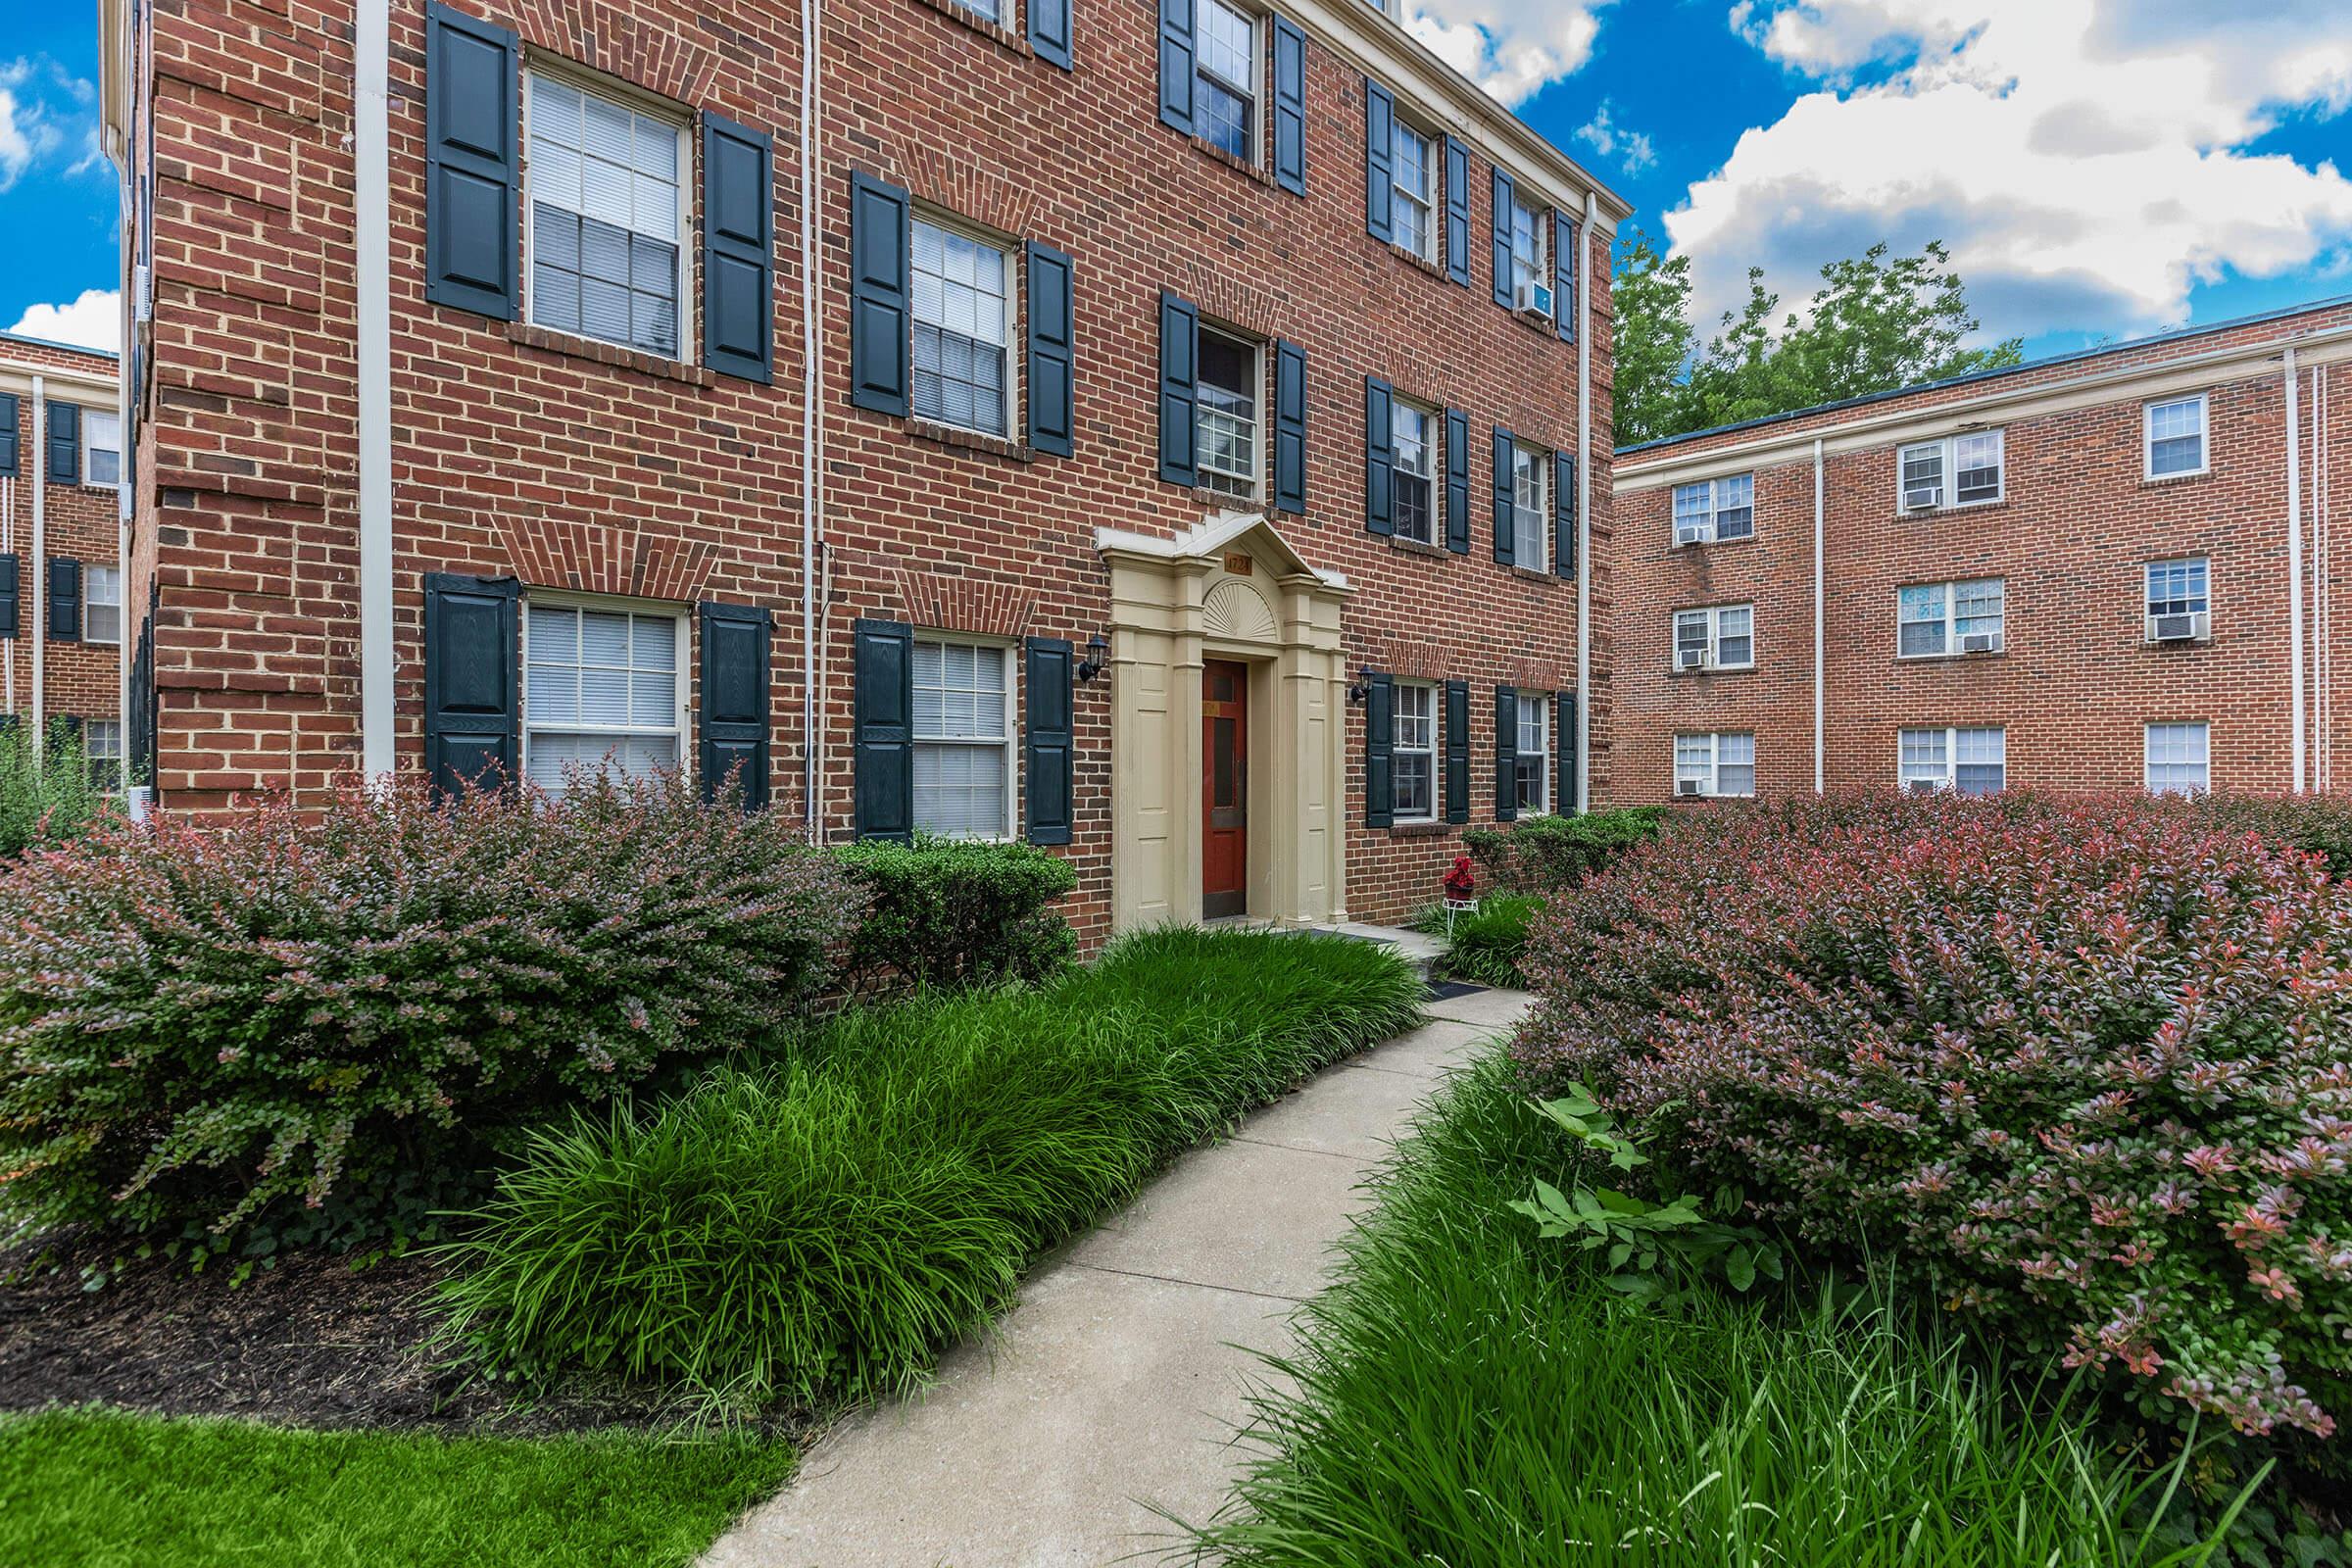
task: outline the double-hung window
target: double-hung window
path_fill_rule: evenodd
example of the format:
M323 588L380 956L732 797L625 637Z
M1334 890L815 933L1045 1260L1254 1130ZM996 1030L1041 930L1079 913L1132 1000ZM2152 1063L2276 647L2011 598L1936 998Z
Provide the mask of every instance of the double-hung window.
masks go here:
M1999 501L2004 493L2004 431L1994 430L1969 433L1902 447L1898 453L1901 509L1907 511L1977 505Z
M1512 564L1538 571L1547 570L1547 552L1551 526L1549 484L1552 457L1547 451L1522 442L1512 442L1513 536Z
M1678 612L1674 615L1675 670L1748 668L1753 664L1753 607L1746 605L1704 608Z
M1434 472L1437 450L1436 416L1430 411L1399 400L1393 404L1393 522L1395 535L1426 544L1434 543Z
M1261 473L1259 348L1254 344L1202 326L1199 333L1197 399L1199 472L1200 485L1246 502L1257 499Z
M80 416L80 429L83 451L83 483L90 486L115 486L122 480L121 416L113 412L85 409Z
M1394 122L1392 171L1394 196L1392 214L1394 243L1424 260L1435 262L1437 230L1434 217L1437 188L1433 139L1397 117Z
M685 134L681 123L536 72L529 76L526 188L530 213L528 319L537 325L598 339L672 360L680 356L684 252L680 246Z
M1952 654L2000 652L2004 648L2005 587L2004 579L1980 579L1907 586L1898 590L1898 658L1939 657Z
M1980 795L1999 792L2005 785L2005 731L1999 727L1904 728L1898 735L1898 776L1901 787L1912 794L1951 788L1961 794Z
M626 777L681 766L684 712L683 619L677 612L533 600L527 604L524 619L524 775L551 793L564 792L573 767L605 767Z
M1198 0L1197 49L1198 108L1196 122L1200 135L1210 144L1245 162L1254 162L1259 70L1259 28L1256 17L1223 0Z
M2210 614L2210 564L2207 557L2149 563L2145 568L2145 600L2146 637L2151 641L2186 640L2205 636Z
M1517 813L1522 816L1543 813L1551 809L1551 720L1552 699L1549 693L1522 690L1516 694L1516 750L1514 756L1514 780Z
M86 724L83 736L83 753L85 776L90 787L102 794L119 794L123 786L123 739L121 721L113 719L91 719Z
M1010 348L1012 281L1010 251L918 216L909 226L914 327L911 346L912 407L915 416L1000 437L1009 433L1013 379Z
M1010 691L1011 662L1006 648L997 644L920 639L913 646L913 825L920 830L961 838L1005 838L1011 836L1014 790Z
M1509 292L1515 300L1521 285L1530 283L1550 284L1546 256L1548 209L1533 206L1518 197L1514 191L1505 220L1508 225Z
M1753 474L1742 474L1676 486L1672 498L1677 546L1749 538L1754 532Z
M1677 735L1675 739L1676 794L1709 797L1750 797L1755 790L1753 732L1718 732Z
M92 565L86 568L82 635L86 643L119 644L122 640L122 575L119 566Z
M2208 401L2204 393L2188 397L2145 404L2143 414L2144 477L2153 479L2203 473L2208 467L2207 440Z
M2186 794L2209 790L2209 725L2203 722L2149 723L2145 728L2145 783L2150 792Z
M1394 796L1394 817L1397 820L1432 820L1436 817L1438 762L1438 690L1434 685L1399 682L1393 688L1392 773Z

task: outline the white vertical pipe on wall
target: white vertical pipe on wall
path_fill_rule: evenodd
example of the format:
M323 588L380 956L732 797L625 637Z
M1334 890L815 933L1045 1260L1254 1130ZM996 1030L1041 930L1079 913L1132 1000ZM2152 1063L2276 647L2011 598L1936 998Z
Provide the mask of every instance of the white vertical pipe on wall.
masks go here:
M1812 563L1813 639L1813 783L1817 796L1825 792L1826 707L1825 690L1825 619L1826 602L1825 540L1825 483L1823 439L1817 436L1813 442L1813 558Z
M2293 793L2304 793L2306 786L2306 760L2305 609L2303 600L2300 424L2298 370L2295 349L2290 345L2284 352L2284 368L2287 480L2287 589L2289 601L2290 744ZM2209 444L2213 438L2209 427L2206 437Z
M388 140L389 0L356 0L354 133L358 405L358 467L362 765L370 782L387 780L395 768L394 712L393 569L389 335Z
M821 786L821 733L818 695L818 553L823 500L822 360L818 290L818 104L821 38L818 0L801 0L803 37L800 185L804 386L803 602L801 619L804 654L804 806L808 836L812 843L822 840Z
M1590 795L1592 555L1591 544L1591 241L1596 217L1596 197L1588 190L1579 234L1577 326L1579 406L1578 448L1578 555L1577 726L1574 741L1577 763L1577 797L1573 805L1578 813L1589 809Z
M48 434L44 377L35 374L30 384L33 409L31 431L33 439L30 460L32 489L30 589L30 692L28 732L34 738L30 753L37 770L48 748L39 741L44 729L44 685L47 601L46 578L45 500Z

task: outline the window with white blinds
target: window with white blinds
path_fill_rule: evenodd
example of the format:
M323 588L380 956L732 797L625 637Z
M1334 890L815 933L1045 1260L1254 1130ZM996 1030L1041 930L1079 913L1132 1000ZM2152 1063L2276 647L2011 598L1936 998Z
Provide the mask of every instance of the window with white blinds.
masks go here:
M626 777L681 765L682 703L680 684L681 619L677 613L531 603L525 615L524 775L550 793L563 793L571 767L610 767Z
M684 133L682 125L559 80L534 74L529 77L527 191L530 208L528 318L533 323L672 358L680 354L681 247L681 178Z
M1010 837L1013 778L1009 650L998 645L943 641L917 641L913 647L913 823L918 830L964 838Z
M86 567L83 633L85 642L115 644L122 642L122 578L120 567L98 565Z

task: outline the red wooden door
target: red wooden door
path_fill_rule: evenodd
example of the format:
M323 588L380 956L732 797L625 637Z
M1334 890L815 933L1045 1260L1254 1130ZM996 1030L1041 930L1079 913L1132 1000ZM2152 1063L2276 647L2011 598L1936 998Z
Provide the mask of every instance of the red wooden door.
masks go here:
M1246 907L1247 853L1247 667L1234 662L1206 661L1203 665L1202 739L1203 772L1203 867L1202 911L1204 918L1243 914Z

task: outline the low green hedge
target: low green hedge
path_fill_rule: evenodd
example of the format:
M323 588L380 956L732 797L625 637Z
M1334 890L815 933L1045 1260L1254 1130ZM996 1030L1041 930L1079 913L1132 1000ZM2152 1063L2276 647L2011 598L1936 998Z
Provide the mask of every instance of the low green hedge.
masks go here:
M450 1258L462 1271L445 1290L455 1326L495 1368L526 1372L570 1364L672 1381L735 1409L864 1393L915 1379L940 1347L1007 1303L1024 1263L1133 1193L1155 1165L1323 1066L1413 1024L1425 991L1407 964L1386 951L1343 938L1172 929L1131 936L1054 985L853 1009L766 1070L722 1069L689 1093L632 1115L618 1111L539 1135Z
M1464 980L1487 986L1526 989L1528 983L1520 964L1526 950L1530 923L1543 908L1543 900L1531 896L1500 894L1482 898L1478 910L1455 913L1449 933L1444 907L1433 908L1417 922L1422 930L1449 936L1449 949L1433 968L1437 977Z
M1574 815L1542 815L1511 824L1465 829L1462 842L1480 869L1482 885L1503 891L1534 894L1572 885L1638 846L1657 837L1667 823L1669 808L1638 807Z
M833 854L868 897L868 911L852 939L848 967L864 990L898 981L915 986L955 988L1048 980L1066 965L1076 951L1074 934L1052 906L1075 887L1075 875L1066 861L1026 844L970 842L921 835L909 847L875 841L843 846Z

